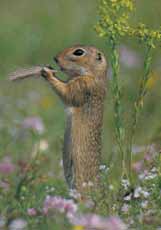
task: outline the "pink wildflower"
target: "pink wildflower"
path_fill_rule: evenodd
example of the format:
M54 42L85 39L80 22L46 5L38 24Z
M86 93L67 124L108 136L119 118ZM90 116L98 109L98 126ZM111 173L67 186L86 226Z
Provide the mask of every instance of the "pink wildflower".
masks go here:
M108 220L108 229L111 230L126 230L127 229L125 225L120 218L116 217L112 216L114 217L110 217Z
M135 68L140 67L141 59L138 53L137 53L133 50L126 46L122 45L120 49L120 60L123 65L128 68Z
M96 229L103 230L125 230L127 229L124 223L117 217L104 218L95 214L85 214L87 215L77 216L76 216L71 220L72 224L80 226L82 226L87 230L87 229L91 229L98 230Z
M1 187L4 191L8 191L10 189L10 185L9 182L8 182L4 180L3 180L1 181L0 182L0 189Z
M51 212L57 211L61 213L64 213L68 216L66 217L71 217L75 214L77 210L77 206L76 205L73 201L74 200L69 200L62 198L58 196L47 196L44 202L43 209L43 213L46 215Z
M143 169L143 161L138 161L132 164L132 166L133 170L137 173L141 172Z
M10 157L5 157L5 159L4 157L0 163L0 173L6 174L10 174L15 170L15 166L12 162L12 161Z
M27 212L29 216L36 216L37 214L37 212L35 208L28 208Z
M27 118L23 121L22 126L23 128L28 129L32 129L38 133L41 134L43 133L45 128L44 129L44 125L40 117L32 116Z
M144 156L144 160L148 162L152 161L152 159L153 157L151 153L147 152Z

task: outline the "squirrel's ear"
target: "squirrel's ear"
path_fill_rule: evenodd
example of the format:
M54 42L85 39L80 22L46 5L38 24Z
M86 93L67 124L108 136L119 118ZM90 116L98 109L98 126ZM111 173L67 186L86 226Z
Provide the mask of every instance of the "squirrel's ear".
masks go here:
M97 52L96 59L96 60L101 61L102 60L102 56L100 52L98 54Z

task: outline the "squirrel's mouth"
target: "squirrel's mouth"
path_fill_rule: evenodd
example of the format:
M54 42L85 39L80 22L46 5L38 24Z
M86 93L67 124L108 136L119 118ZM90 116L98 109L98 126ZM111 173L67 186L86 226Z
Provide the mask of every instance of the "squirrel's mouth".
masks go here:
M57 57L58 56L54 57L53 56L54 61L57 65L59 67L60 71L63 71L64 73L65 69L61 66L60 67L59 61Z

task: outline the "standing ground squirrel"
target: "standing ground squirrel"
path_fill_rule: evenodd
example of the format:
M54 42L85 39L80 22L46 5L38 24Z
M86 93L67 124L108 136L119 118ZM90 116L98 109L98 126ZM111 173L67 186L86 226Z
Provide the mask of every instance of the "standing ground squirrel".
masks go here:
M55 74L50 68L44 67L42 71L43 77L50 82L54 90L59 96L65 105L67 112L66 129L64 139L63 158L64 174L67 182L70 188L75 188L80 192L82 192L84 183L93 182L98 178L101 155L101 137L103 117L104 102L106 91L106 86L107 62L102 52L92 46L82 46L78 45L67 49L66 49L55 57L55 61L59 66L61 70L69 76L69 79L65 82L58 79Z

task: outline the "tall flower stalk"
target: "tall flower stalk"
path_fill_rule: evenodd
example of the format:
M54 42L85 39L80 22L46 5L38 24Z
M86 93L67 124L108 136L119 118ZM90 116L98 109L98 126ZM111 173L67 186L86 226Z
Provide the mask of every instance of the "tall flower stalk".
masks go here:
M147 93L147 88L146 86L149 79L151 68L152 60L152 56L151 51L152 53L152 47L147 44L146 45L146 51L144 63L144 73L142 79L140 83L140 87L139 88L137 97L134 104L134 110L132 119L132 123L130 131L131 134L129 136L128 147L127 151L128 167L128 172L130 180L131 182L132 180L131 170L132 164L132 147L134 138L136 131L137 125L139 118L139 116L143 108L144 100L145 97Z
M125 160L125 154L124 145L123 145L125 133L124 132L124 125L122 119L121 113L122 109L121 98L121 88L119 82L119 56L117 48L117 45L115 41L111 39L110 42L111 59L110 60L112 68L112 79L111 84L113 100L114 117L115 131L115 135L118 148L119 153L120 151L121 159L121 165L122 175L123 177L125 173L126 175Z
M106 40L110 49L110 59L112 70L112 76L111 85L113 101L114 117L115 130L115 134L117 145L117 151L121 157L121 168L122 176L126 175L125 157L126 158L125 154L126 152L124 144L125 140L125 127L123 123L122 113L122 109L121 96L122 95L119 77L119 68L120 70L119 57L118 46L120 42L121 37L125 36L129 29L128 20L130 13L133 9L133 2L130 0L99 0L99 21L96 27L96 32L102 37L106 37Z
M99 19L97 24L95 28L97 33L101 37L105 37L107 42L110 49L110 59L112 70L112 78L111 83L113 102L114 113L115 135L118 149L117 152L121 157L121 162L122 176L126 175L132 183L131 173L132 157L132 147L135 133L140 114L142 110L145 96L147 93L147 86L149 79L149 75L151 70L152 58L152 50L155 46L156 42L161 41L161 30L151 30L147 28L144 24L140 24L136 27L132 27L129 23L130 14L134 9L134 0L98 0L99 10ZM135 39L139 39L145 47L146 52L144 62L144 72L141 81L136 100L134 104L134 111L131 124L130 131L130 135L126 136L128 132L125 130L125 126L123 120L122 111L123 105L121 99L122 92L120 84L119 75L119 71L120 67L119 62L119 57L118 46L120 43L120 38L130 37ZM126 158L128 163L126 165ZM128 143L125 141L128 140Z
M145 48L144 65L144 70L143 75L141 79L137 97L134 104L134 110L132 123L130 131L131 134L129 136L127 152L128 163L128 167L129 177L131 178L132 155L132 147L135 134L139 117L140 114L143 108L144 102L145 97L148 92L148 84L150 80L150 75L152 68L152 52L155 47L156 49L156 43L161 40L161 31L156 31L150 30L143 24L139 24L139 25L136 29L132 28L129 30L129 34L133 37L138 38L143 44Z

